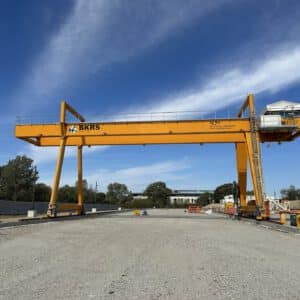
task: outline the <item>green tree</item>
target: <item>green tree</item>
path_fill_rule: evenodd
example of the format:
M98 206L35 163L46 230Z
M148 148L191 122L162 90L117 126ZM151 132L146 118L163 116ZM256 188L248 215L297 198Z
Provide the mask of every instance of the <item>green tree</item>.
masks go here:
M206 193L201 194L198 198L196 202L198 204L201 206L205 206L209 204L212 200L213 198L213 194L208 192L204 192Z
M134 199L126 203L126 207L129 208L134 208L138 209L145 208L151 208L153 207L153 203L151 199Z
M125 184L117 183L116 182L108 185L107 190L106 196L106 200L110 203L114 204L118 204L122 205L131 200L132 198L132 196L127 187Z
M43 183L37 183L34 188L34 197L35 201L37 201L48 202L50 198L51 192L51 187Z
M3 166L0 171L1 172L0 183L0 192L1 196L7 199L17 201L32 201L34 194L34 188L35 184L38 179L38 172L36 166L33 165L33 160L25 156L26 155L21 156L17 155L15 159L9 160L7 164Z
M58 193L58 202L67 202L76 203L77 201L77 191L76 187L67 185L63 185L65 186L59 188Z
M282 189L281 192L280 190L282 198L288 200L300 200L300 189L297 189L294 185L290 185L290 187L286 189Z
M83 198L86 203L94 203L96 199L96 192L91 185L89 186L87 181L85 178L83 181Z
M78 181L76 181L74 186L65 185L65 186L59 188L58 195L58 201L61 202L66 202L77 203L78 199ZM83 199L84 203L93 203L97 202L100 203L104 203L105 201L105 194L103 193L96 193L96 191L92 186L88 186L88 183L86 179L83 179Z
M5 181L2 174L3 174L4 166L0 166L0 199L4 199L7 198L6 195L6 186Z
M91 184L89 187L87 180L85 179L83 179L83 184L82 182L83 188L83 196L84 202L89 203L94 203L96 199L96 191L92 188ZM78 181L75 182L75 187L76 195L78 195Z
M227 183L222 185L221 185L216 188L214 192L214 198L215 202L219 203L222 198L223 200L224 196L233 194L233 184L231 183Z
M159 182L150 183L152 184L148 185L144 192L144 193L152 202L155 207L166 207L170 205L169 196L170 196L172 191L168 188L164 182L158 181Z
M83 190L88 190L88 183L86 179L83 179L82 182ZM78 179L75 183L75 186L77 189L78 185Z
M106 197L105 193L101 192L97 192L96 195L96 203L106 203Z

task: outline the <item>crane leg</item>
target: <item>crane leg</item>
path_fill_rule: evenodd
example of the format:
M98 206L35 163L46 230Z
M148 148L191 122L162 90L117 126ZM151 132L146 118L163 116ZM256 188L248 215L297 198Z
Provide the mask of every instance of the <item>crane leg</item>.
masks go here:
M56 217L57 210L56 207L57 196L59 185L64 156L65 150L65 145L66 141L63 137L60 142L59 152L57 161L56 166L51 195L50 201L48 207L47 216L50 217Z
M235 144L236 152L237 171L238 179L238 184L239 188L240 200L241 211L243 211L246 206L246 199L247 179L247 161L248 157L247 152L247 148L246 143L237 143Z
M82 146L78 146L78 183L78 203L77 214L80 215L84 213L83 202L83 180L82 161Z
M257 219L261 219L261 217L264 212L264 190L262 178L262 171L260 151L258 148L256 152L254 149L253 140L250 132L245 134L246 138L246 141L248 157L252 180L255 197L256 205L257 209L256 214Z

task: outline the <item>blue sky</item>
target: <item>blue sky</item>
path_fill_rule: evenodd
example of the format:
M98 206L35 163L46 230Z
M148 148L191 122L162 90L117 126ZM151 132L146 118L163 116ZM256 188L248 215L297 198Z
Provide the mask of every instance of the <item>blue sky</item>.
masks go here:
M254 93L258 113L266 104L281 100L300 101L300 1L265 1L227 0L205 1L187 0L143 1L100 0L30 1L22 2L16 1L1 1L0 18L0 32L1 38L0 57L1 135L0 162L5 163L18 154L26 154L34 159L40 173L40 181L51 183L55 165L57 148L36 148L14 138L14 126L18 115L37 122L58 120L59 104L61 99L65 99L89 120L103 121L109 115L114 119L124 119L124 114L140 112L147 113L171 111L203 111L211 113L234 115L249 92ZM105 190L108 183L115 181L126 183L132 191L142 191L147 184L156 180L164 180L171 188L178 189L198 188L213 189L218 185L236 180L234 145L179 145L94 147L84 150L84 176L93 186L97 180L101 190ZM291 143L263 145L262 149L266 190L270 195L291 184L299 186L299 158L300 140ZM76 181L76 149L68 149L62 176L62 184Z

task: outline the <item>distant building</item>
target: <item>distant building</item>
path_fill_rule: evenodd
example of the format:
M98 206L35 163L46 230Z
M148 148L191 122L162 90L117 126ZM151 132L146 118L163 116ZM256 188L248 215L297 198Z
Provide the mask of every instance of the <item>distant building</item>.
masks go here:
M170 204L195 204L198 198L203 194L208 192L209 193L213 193L213 191L211 190L173 190L171 196L169 197L170 201Z
M234 203L234 197L231 193L231 195L228 195L224 196L224 198L220 200L220 204ZM255 196L251 195L247 195L246 198L246 202L248 202L254 200L255 200Z
M233 195L227 195L225 196L224 197L224 198L220 200L220 204L223 204L234 203L234 199Z
M149 198L147 196L142 193L132 193L134 201L135 200L146 200Z
M170 204L195 204L198 198L203 194L209 192L207 193L212 193L215 191L211 190L172 190L172 193L169 198L170 202ZM133 199L136 200L144 200L148 199L148 197L142 193L133 193Z

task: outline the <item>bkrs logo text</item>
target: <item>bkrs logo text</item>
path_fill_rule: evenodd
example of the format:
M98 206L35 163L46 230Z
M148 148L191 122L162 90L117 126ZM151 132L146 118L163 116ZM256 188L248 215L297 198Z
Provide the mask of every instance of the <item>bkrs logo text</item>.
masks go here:
M84 124L79 124L79 129L80 131L85 130L100 130L100 124L96 123L82 123Z

